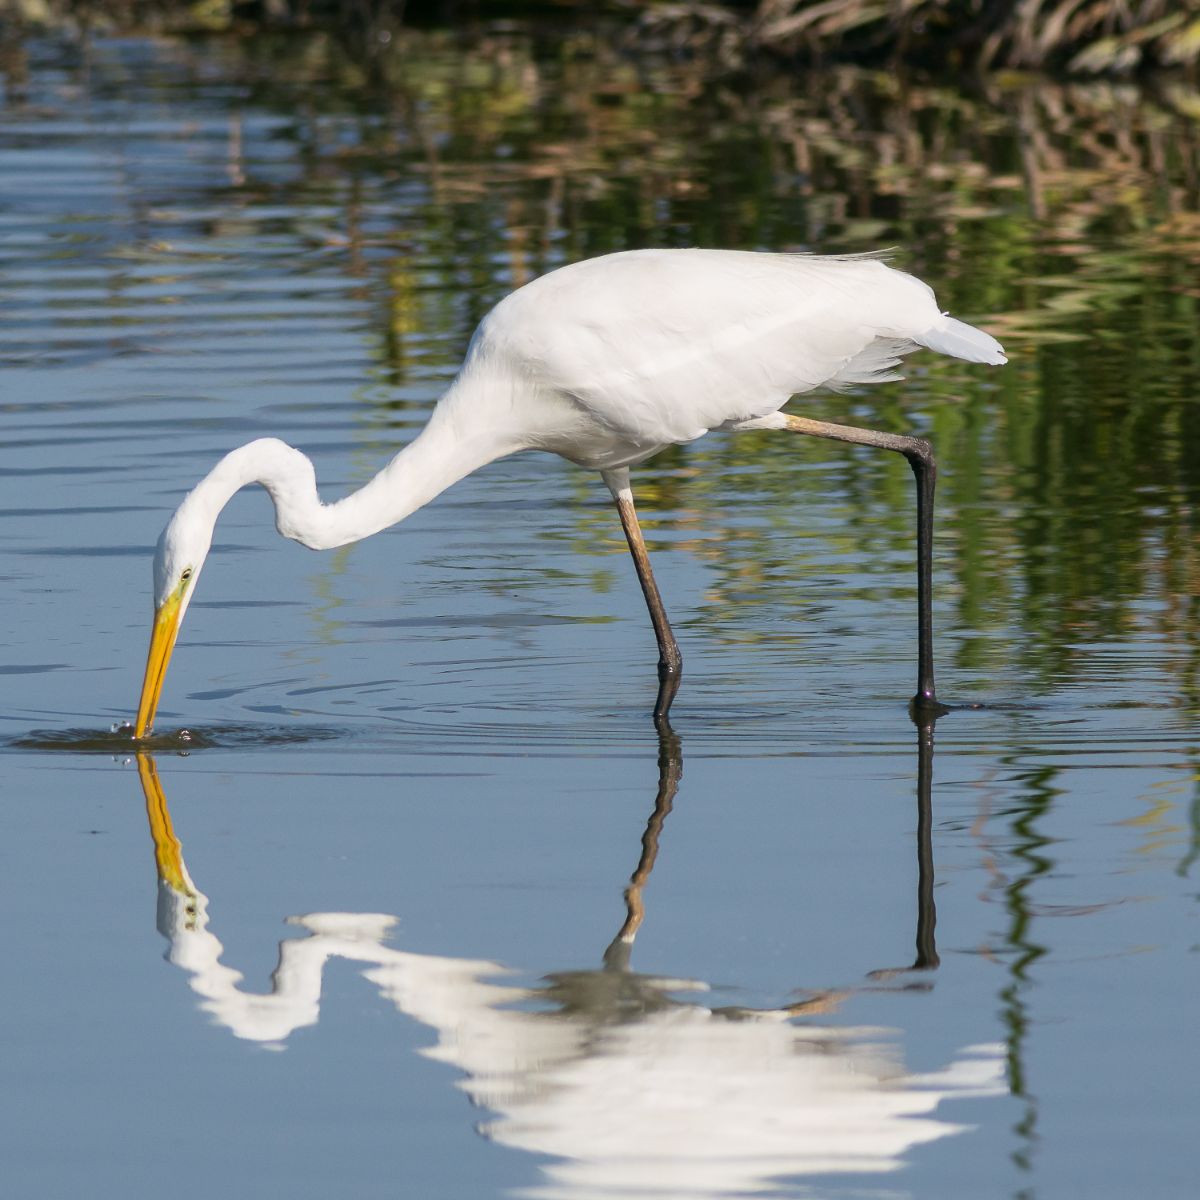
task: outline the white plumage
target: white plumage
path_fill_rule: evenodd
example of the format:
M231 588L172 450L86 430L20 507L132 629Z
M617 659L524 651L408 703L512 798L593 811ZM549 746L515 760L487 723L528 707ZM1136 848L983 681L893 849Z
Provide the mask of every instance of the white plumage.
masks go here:
M929 286L871 256L831 257L695 249L630 251L592 259L555 270L506 297L484 318L471 341L462 368L422 432L362 489L333 504L321 503L311 461L277 439L261 439L229 453L186 497L160 537L155 560L155 626L135 731L142 738L153 719L174 640L210 545L216 517L236 490L260 482L273 498L279 532L317 550L361 539L398 522L462 477L505 454L539 448L603 473L617 504L659 640L661 686L655 716L664 718L677 685L681 660L651 573L633 507L628 468L669 445L689 442L714 429L781 429L897 450L912 462L922 496L918 531L921 608L919 703L934 704L928 608L933 469L926 442L784 415L779 411L794 394L901 378L895 371L903 356L923 346L973 362L1003 364L1003 349L991 336L941 313Z
M692 441L714 428L735 428L778 411L792 396L817 389L900 379L894 370L903 356L925 345L973 362L1004 363L1002 348L992 337L940 313L929 286L871 256L829 257L697 249L629 251L570 265L537 279L504 299L484 318L470 346L462 374L508 372L519 391L527 387L547 398L562 414L527 430L537 445L594 470L633 465L668 445Z

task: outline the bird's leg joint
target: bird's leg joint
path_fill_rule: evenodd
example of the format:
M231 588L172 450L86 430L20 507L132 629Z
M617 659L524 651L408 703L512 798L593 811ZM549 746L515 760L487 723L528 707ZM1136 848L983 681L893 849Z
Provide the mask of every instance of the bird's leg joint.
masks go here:
M921 437L906 437L904 446L901 452L909 463L913 470L919 477L924 473L936 475L936 460L932 444L928 439Z

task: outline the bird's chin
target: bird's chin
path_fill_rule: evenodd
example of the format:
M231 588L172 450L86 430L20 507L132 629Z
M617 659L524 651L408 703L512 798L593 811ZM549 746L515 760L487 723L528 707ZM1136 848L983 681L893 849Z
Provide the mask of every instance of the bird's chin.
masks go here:
M160 605L155 614L145 672L134 730L134 738L140 740L151 730L170 659L178 635L183 613L182 588Z

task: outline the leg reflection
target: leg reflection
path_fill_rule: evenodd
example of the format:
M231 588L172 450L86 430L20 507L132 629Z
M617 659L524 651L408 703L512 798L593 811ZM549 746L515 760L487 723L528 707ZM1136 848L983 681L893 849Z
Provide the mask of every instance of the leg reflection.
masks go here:
M934 896L934 867L932 847L932 786L935 716L916 719L918 741L917 828L918 882L918 899L915 970L932 970L940 964L935 941L936 911Z
M938 715L914 709L913 720L917 734L917 857L918 871L915 958L910 967L886 968L870 972L869 978L879 981L912 971L931 971L939 967L940 961L936 946L936 908L934 896L935 875L932 842L932 790L935 726Z
M664 721L659 724L658 785L654 808L642 837L640 859L624 893L626 918L619 932L605 952L604 963L627 969L632 945L644 918L642 892L657 859L660 837L666 818L671 811L682 775L683 766L681 742L668 723Z

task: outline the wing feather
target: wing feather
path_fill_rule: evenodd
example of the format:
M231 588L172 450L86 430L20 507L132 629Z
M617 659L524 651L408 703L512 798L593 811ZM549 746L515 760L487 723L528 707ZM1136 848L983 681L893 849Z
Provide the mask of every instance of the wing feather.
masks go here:
M484 321L477 340L492 352L508 356L514 369L540 386L571 397L604 427L633 443L657 446L692 440L715 427L765 416L783 406L791 396L826 386L836 388L900 378L895 371L903 355L923 344L953 354L967 348L981 354L994 340L941 314L929 286L873 257L830 257L709 250L626 251L555 270L509 296Z

